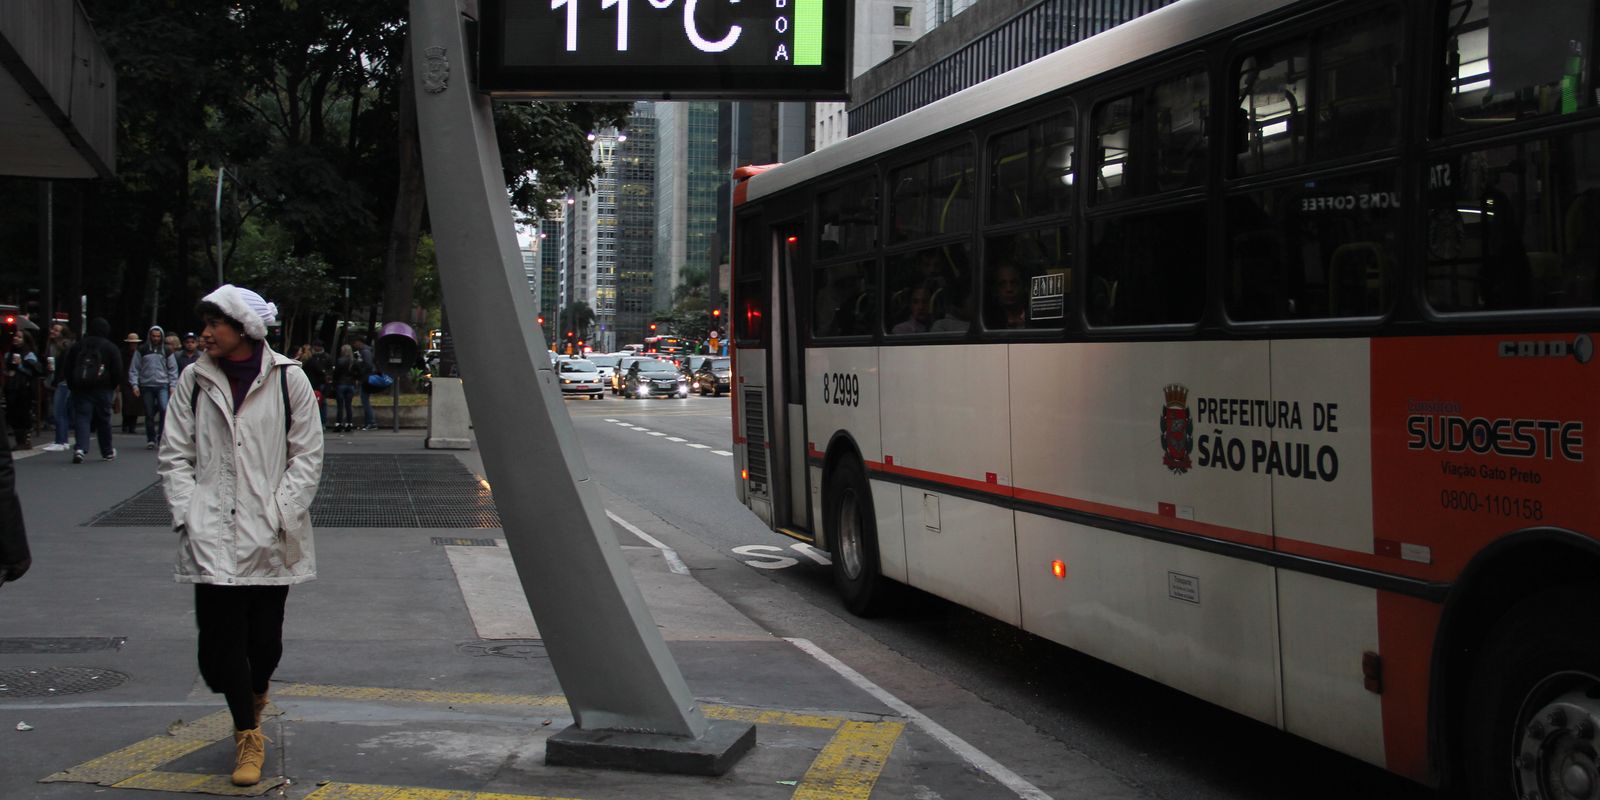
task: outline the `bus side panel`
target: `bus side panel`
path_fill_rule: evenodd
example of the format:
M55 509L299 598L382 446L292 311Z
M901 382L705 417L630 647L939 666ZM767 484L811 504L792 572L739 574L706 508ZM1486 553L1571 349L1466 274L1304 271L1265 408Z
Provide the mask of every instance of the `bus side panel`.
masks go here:
M824 456L837 433L846 433L858 449L869 477L881 459L879 353L877 347L812 347L805 351L805 379L808 449L814 456ZM903 562L904 547L901 540L900 507L897 496L872 485L874 505L877 517L880 558ZM818 515L819 527L826 531L826 522ZM823 542L831 548L832 542Z
M906 486L901 493L909 583L1012 624L1018 624L1015 545L1011 510L964 493L1009 497L1011 423L1009 411L1005 344L957 347L917 346L886 347L881 350L883 411L883 465L879 468L888 474L959 488L963 493L942 492L936 487Z
M1370 339L1324 339L1272 341L1272 399L1275 409L1288 411L1272 430L1265 469L1273 478L1274 539L1279 549L1347 562L1352 554L1373 554L1370 354Z
M1378 766L1386 765L1382 697L1365 689L1362 662L1363 652L1381 652L1378 625L1378 593L1375 589L1283 569L1278 574L1283 681L1284 728L1288 731ZM1425 690L1418 698L1425 703Z
M1011 348L1011 405L1014 475L1017 498L1269 548L1272 503L1270 478L1255 468L1253 448L1242 430L1267 439L1265 423L1243 400L1270 397L1268 343L1247 342L1106 343L1016 345Z
M1594 502L1597 480L1591 439L1600 424L1600 367L1589 335L1547 333L1382 339L1372 342L1373 467L1375 548L1404 570L1435 580L1454 580L1472 557L1492 541L1512 531L1536 527L1558 527L1592 536L1600 535L1600 505Z
M1024 629L1269 724L1280 725L1278 709L1277 628L1273 567L1026 513L1016 513ZM1052 571L1052 561L1064 562L1064 577L1056 578Z

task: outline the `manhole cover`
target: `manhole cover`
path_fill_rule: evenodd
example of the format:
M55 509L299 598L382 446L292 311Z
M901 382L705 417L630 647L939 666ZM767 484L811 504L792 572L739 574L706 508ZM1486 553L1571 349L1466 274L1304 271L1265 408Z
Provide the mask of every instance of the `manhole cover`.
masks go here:
M494 656L523 659L540 659L549 658L542 640L529 639L527 640L498 640L490 642L469 642L458 645L458 651L464 654L474 656Z
M46 668L0 668L0 701L11 698L46 697L71 694L79 694L115 688L125 682L128 676L116 671L92 668L62 667Z

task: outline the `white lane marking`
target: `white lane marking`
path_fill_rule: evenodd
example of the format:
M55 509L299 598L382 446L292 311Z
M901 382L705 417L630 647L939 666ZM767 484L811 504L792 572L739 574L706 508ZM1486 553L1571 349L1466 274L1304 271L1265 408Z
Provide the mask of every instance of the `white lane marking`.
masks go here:
M771 570L782 569L797 565L799 560L785 556L770 554L783 552L781 547L770 545L745 545L732 548L732 552L740 555L763 560L746 560L742 562L751 567Z
M645 428L641 426L637 426L633 428L639 432L651 433L651 429Z
M620 421L614 418L605 418L604 421L609 423L613 423L622 424Z
M1006 787L1023 800L1051 800L1050 796L942 726L840 661L810 641L802 638L785 638L790 642L832 669L841 676L910 720L927 734L940 742L970 764Z
M708 449L711 447L708 445L695 443L691 443L686 446L697 449Z
M607 510L607 516L621 527L660 550L673 573L686 576L691 573L674 550L663 543L609 510Z
M719 450L712 450L711 453L719 455L732 457L733 453L729 451Z
M806 543L797 543L791 545L791 549L801 553L819 564L827 567L833 563L826 553Z
M667 436L667 433L655 431L650 433L649 435L654 436L663 437Z
M668 437L667 440L672 442L681 443L687 441L686 439L679 437Z

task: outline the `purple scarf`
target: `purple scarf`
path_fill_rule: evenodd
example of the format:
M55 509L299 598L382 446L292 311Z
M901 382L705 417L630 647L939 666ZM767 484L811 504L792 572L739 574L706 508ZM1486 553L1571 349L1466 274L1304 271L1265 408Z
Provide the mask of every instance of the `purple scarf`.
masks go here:
M253 381L259 374L264 351L263 342L256 341L251 355L243 360L219 359L217 364L228 380L232 391L234 411L237 414Z

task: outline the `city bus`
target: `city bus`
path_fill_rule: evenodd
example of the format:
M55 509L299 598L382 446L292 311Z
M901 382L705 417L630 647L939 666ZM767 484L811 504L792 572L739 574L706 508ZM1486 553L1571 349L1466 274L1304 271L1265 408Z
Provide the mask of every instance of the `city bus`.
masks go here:
M664 358L674 359L683 353L685 348L683 341L680 337L666 335L645 337L643 349L646 354L658 355Z
M1593 340L1600 255L1600 119L1593 62L1596 10L1592 2L1183 0L782 166L741 168L736 175L733 277L734 441L738 497L771 528L831 552L836 586L852 612L872 614L890 592L908 585L1428 785L1461 787L1479 798L1590 797L1599 788L1594 745L1600 709L1600 638L1582 622L1600 599L1600 479L1587 439L1600 421L1600 370Z

